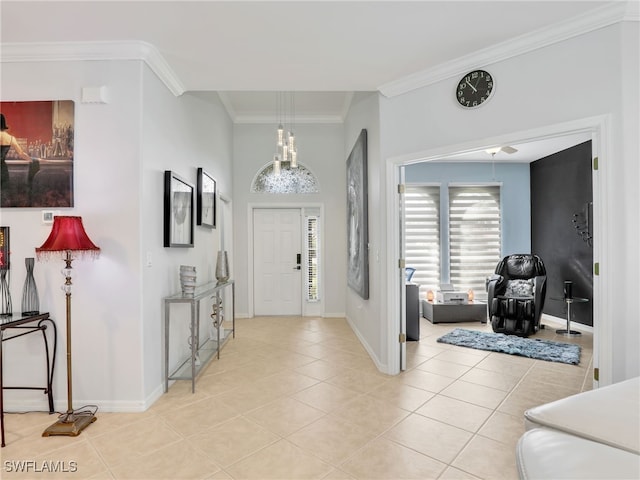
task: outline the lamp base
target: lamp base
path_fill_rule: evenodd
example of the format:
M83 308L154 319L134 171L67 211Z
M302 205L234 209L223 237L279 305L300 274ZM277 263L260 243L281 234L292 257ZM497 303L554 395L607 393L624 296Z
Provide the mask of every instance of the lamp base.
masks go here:
M80 414L68 413L61 416L60 417L57 422L48 427L42 434L43 437L54 436L77 436L89 425L98 419L92 414Z

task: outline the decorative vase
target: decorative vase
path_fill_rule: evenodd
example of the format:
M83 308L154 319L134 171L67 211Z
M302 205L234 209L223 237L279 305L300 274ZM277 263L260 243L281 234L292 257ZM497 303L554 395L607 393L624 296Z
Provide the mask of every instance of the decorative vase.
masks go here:
M195 291L196 281L196 267L192 266L180 265L180 280L181 288L183 296L193 296Z
M8 284L7 277L9 270L7 269L0 269L0 317L7 317L12 315L12 306L11 297Z
M218 283L223 283L229 280L229 268L227 251L220 251L217 253L216 276L217 281L218 279Z
M33 274L34 266L34 258L25 258L25 263L27 274L23 288L22 301L22 312L23 316L37 315L39 312L39 297L37 288Z

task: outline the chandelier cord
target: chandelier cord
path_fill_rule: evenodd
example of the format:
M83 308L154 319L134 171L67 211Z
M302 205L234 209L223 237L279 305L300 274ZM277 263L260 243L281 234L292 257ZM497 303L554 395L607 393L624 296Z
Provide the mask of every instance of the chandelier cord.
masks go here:
M297 169L297 149L294 130L295 124L295 92L290 91L288 92L276 92L276 110L277 132L276 152L273 157L273 165L274 173L279 174L282 167L284 167L283 162L287 163L289 168Z

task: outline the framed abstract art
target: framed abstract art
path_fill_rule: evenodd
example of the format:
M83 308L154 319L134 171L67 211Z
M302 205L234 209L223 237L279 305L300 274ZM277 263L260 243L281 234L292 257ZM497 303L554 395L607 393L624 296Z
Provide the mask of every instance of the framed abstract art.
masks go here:
M368 222L368 192L367 169L367 132L364 128L360 133L347 160L347 220L348 264L347 278L349 286L364 299L369 299Z
M197 168L197 197L196 224L202 226L212 228L216 228L216 181L205 171L201 168Z
M172 171L164 171L164 247L194 247L194 186Z

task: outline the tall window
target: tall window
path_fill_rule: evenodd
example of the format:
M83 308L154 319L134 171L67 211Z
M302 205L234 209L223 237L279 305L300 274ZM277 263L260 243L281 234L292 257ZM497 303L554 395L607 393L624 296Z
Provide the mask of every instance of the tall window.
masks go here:
M451 186L449 190L449 231L450 253L450 272L451 282L457 290L464 290L473 289L477 296L486 298L485 285L486 277L493 273L497 264L501 258L501 233L500 186Z
M404 227L405 249L405 260L406 266L416 269L412 280L420 285L422 290L435 289L440 285L440 217L439 213L440 205L440 186L407 186L405 193L405 222Z
M305 217L306 223L306 258L307 272L305 284L306 294L307 301L315 302L319 301L319 256L320 252L319 237L319 216L314 216L310 215Z

